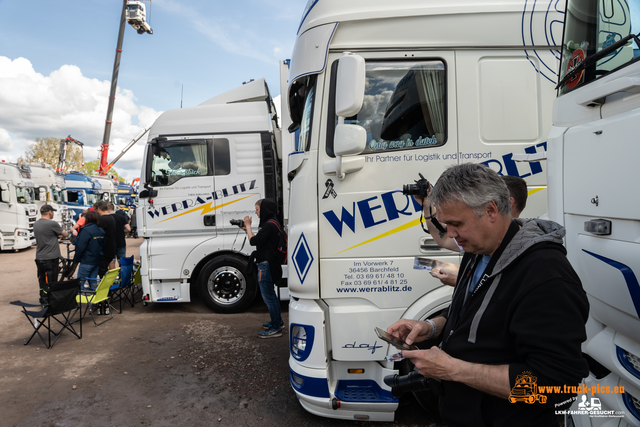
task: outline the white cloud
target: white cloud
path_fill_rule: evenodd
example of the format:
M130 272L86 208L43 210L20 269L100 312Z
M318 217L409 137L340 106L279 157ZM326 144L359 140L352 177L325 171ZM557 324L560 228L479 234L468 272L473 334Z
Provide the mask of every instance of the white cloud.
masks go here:
M14 144L9 133L5 129L1 128L0 129L0 153L9 153L13 151L14 149Z
M111 82L86 77L76 65L64 65L47 77L35 71L30 61L24 58L10 59L0 55L0 152L11 161L23 154L29 143L40 137L63 137L70 135L85 144L85 161L93 160L98 157L97 150L102 142ZM136 104L136 99L132 91L118 88L112 122L109 160L113 159L131 139L157 118L161 112ZM138 176L142 159L142 147L135 147L128 152L121 161L127 160L128 168L121 170L116 163L116 169L132 178ZM143 146L145 139L137 143Z

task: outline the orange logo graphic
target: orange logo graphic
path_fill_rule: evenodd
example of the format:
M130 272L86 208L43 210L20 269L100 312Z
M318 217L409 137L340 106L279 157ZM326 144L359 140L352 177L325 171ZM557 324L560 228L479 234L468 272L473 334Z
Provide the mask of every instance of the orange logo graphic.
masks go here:
M516 382L510 393L508 399L510 403L521 401L531 404L538 402L542 404L545 404L547 400L547 396L538 393L537 378L530 373L532 372L524 372L524 373L516 377Z

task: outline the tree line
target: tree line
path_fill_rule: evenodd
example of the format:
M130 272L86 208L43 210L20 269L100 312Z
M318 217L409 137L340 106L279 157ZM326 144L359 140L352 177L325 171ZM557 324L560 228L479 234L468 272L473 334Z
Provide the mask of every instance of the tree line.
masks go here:
M59 160L60 146L61 138L51 137L38 138L29 145L24 155L18 158L18 163L27 164L37 164L44 163L56 168ZM85 163L83 149L75 144L68 144L65 167L66 171L79 171L84 173L89 176L97 174L99 167L99 160L93 160ZM125 184L125 179L118 174L116 170L112 167L106 174Z

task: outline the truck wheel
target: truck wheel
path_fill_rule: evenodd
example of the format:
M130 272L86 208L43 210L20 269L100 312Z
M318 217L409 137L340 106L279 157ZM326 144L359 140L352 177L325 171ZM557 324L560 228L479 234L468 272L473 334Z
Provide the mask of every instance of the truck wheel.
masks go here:
M201 271L198 281L198 290L205 303L211 310L221 313L234 313L241 312L251 304L257 292L257 286L255 278L246 275L247 260L236 256L222 256L210 260Z

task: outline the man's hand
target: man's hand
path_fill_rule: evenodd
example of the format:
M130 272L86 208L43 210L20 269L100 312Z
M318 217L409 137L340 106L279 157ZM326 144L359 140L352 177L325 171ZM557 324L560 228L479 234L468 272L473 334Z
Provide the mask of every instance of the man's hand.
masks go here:
M432 269L430 272L431 276L436 278L440 280L444 284L450 286L455 287L459 270L459 265L454 264L446 262L443 262L444 266L439 269Z
M252 220L253 219L249 216L245 216L244 219L244 224L241 228L245 230L251 228Z
M428 213L428 202L429 204L428 197L424 198L421 196L416 194L412 195L412 196L416 202L422 206L426 207Z
M403 357L410 359L412 363L416 366L421 375L430 378L452 381L454 380L454 375L458 368L458 362L462 362L450 356L436 346L434 346L427 350L415 350L411 351L407 350L402 351Z
M402 351L403 357L409 358L423 376L436 379L462 383L486 393L505 399L510 395L509 365L486 365L473 363L452 357L438 347L435 346L427 350Z
M412 344L415 342L425 341L431 334L432 328L430 324L424 321L420 321L411 319L401 319L387 328L387 332L402 339L408 344Z

